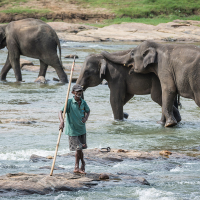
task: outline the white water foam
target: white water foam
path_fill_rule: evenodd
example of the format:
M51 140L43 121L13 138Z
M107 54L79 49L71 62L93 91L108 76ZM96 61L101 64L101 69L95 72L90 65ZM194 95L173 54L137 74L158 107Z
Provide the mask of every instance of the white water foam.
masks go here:
M140 189L136 190L136 193L139 198L139 200L174 200L177 198L173 198L173 193L171 192L167 192L158 190L154 188L149 188L151 189Z
M0 156L0 160L21 160L21 161L25 160L29 160L31 155L33 154L37 154L36 155L45 157L49 155L54 155L55 151L50 151L34 149L28 149L29 150L12 151L14 152L5 153L1 153ZM68 153L69 151L69 149L63 149L58 153L61 154Z

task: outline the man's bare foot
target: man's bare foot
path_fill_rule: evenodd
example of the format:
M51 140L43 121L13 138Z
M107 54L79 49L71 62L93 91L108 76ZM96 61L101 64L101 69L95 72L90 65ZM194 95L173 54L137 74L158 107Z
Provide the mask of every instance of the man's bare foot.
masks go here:
M80 169L74 169L74 171L72 172L76 173L80 173L79 170Z
M74 173L86 174L85 171L84 171L80 169L77 170L76 168L74 171Z
M81 173L79 171L79 167L80 166L76 165L75 164L74 173Z
M85 161L82 161L82 163L80 171L83 171L81 172L85 173Z
M86 172L81 170L79 170L79 173L84 174L86 174Z

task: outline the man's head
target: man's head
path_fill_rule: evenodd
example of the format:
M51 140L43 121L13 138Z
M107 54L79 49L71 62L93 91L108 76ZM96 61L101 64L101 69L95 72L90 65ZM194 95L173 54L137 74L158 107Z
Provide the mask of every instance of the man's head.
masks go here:
M72 88L72 93L76 96L74 97L81 98L83 90L82 86L78 84L75 84Z

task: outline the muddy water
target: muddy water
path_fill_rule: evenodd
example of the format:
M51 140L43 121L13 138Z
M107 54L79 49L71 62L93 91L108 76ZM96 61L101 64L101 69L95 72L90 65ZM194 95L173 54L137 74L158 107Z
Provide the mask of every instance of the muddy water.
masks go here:
M46 85L33 83L39 73L26 71L22 71L22 75L25 82L16 85L13 71L11 70L7 77L8 82L0 82L0 175L8 173L22 172L33 173L49 173L48 169L39 169L39 167L51 165L51 161L44 163L41 162L33 163L28 160L33 153L42 156L53 155L57 139L59 122L58 117L58 112L64 103L68 85L62 85L52 81L52 77L57 77L55 72L51 72L47 73L47 78L51 80ZM109 102L109 90L107 86L100 85L94 88L89 88L85 93L85 98L91 110L91 114L87 124L88 144L89 148L98 148L105 147L142 150L144 151L161 150L165 149L178 152L194 154L200 153L200 110L192 100L181 98L183 107L181 111L182 118L182 122L174 128L165 128L155 122L161 118L161 109L156 103L152 101L149 95L143 96L136 96L130 100L124 108L129 114L129 119L122 122L114 122L111 109ZM116 174L120 172L141 176L147 179L151 185L147 186L137 184L130 181L124 182L104 182L92 189L75 192L61 192L50 195L40 196L41 195L14 196L10 193L0 195L4 199L53 199L57 200L66 199L88 200L93 199L138 199L142 200L153 199L151 200L160 199L166 200L171 199L200 199L200 160L188 159L178 159L176 160L162 159L157 160L135 161L125 161L108 165L103 165L87 164L86 169L87 172L97 172L112 173ZM97 53L103 50L112 51L129 49L136 46L136 44L124 43L84 43L62 42L62 56L76 53L79 57L76 64L81 64L86 56L90 53ZM57 158L56 166L65 167L65 171L72 171L74 166L74 158L65 159ZM69 152L67 136L63 134L62 136L58 154ZM8 51L4 49L0 51L0 69L2 68ZM17 120L21 119L29 121L25 124L10 122L11 119ZM67 60L63 58L64 65L71 65L72 60ZM28 58L24 58L34 62L34 64L39 64L38 60ZM55 171L56 174L61 171Z

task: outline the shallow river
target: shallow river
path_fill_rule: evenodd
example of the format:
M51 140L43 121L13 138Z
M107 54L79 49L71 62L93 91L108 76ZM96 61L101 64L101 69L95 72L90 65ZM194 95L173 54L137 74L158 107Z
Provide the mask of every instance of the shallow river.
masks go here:
M13 70L10 71L7 77L8 82L0 82L0 175L11 173L23 172L32 173L50 173L49 169L39 169L39 167L51 165L52 161L45 163L40 162L36 163L30 162L29 159L32 154L43 156L53 155L55 150L58 134L58 129L59 123L58 116L58 112L64 103L68 85L62 85L50 80L47 85L34 83L34 81L39 74L35 72L22 71L23 80L26 81L18 85L15 81ZM124 108L125 112L129 113L129 119L122 122L114 122L112 112L109 101L109 88L103 84L93 88L89 88L85 93L85 98L91 110L91 114L87 123L87 141L89 148L98 148L105 147L140 150L144 151L161 150L165 149L182 153L196 153L200 151L200 110L192 100L181 98L182 108L180 112L182 116L182 122L174 128L165 128L155 122L161 118L161 109L156 103L152 101L149 95L143 96L136 96L130 100ZM152 185L148 186L127 182L104 182L99 186L87 190L83 190L76 192L62 192L46 195L10 196L11 194L2 195L2 199L53 199L57 200L66 199L88 200L93 199L97 200L108 199L131 199L150 200L161 199L165 200L200 199L200 159L179 159L175 160L161 159L156 160L125 161L111 165L94 165L90 164L86 165L86 172L107 173L112 173L116 174L119 172L129 173L143 176ZM71 65L73 61L64 59L64 55L76 53L79 57L76 63L81 64L89 53L97 53L103 50L112 51L129 49L136 46L136 44L126 43L90 43L62 42L62 58L64 65ZM65 168L65 172L74 170L74 158L67 159L57 159L56 165ZM69 152L67 136L63 134L61 140L58 154L63 154ZM2 68L7 56L7 50L4 49L0 51L0 69ZM8 119L25 119L33 122L29 124L10 123ZM52 78L57 76L55 72L48 72L46 78L52 80ZM25 58L34 62L39 65L39 61L35 59ZM53 173L61 172L58 170Z

